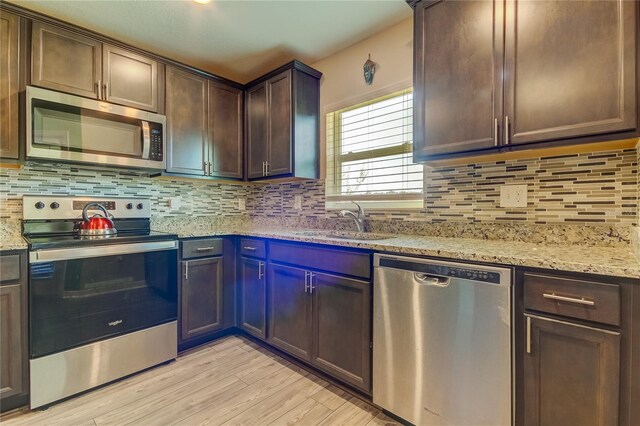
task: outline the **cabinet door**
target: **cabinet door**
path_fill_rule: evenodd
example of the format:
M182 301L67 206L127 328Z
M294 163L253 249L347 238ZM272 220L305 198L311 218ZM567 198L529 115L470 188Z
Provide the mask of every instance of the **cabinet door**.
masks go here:
M313 335L314 341L313 364L330 374L369 393L371 384L371 291L369 282L314 272L311 278L313 298Z
M583 425L618 425L620 342L620 335L617 333L539 317L525 315L528 326L526 333L530 337L525 345L524 378L524 425Z
M269 333L268 340L271 344L304 360L311 360L311 346L312 342L311 335L311 294L308 290L308 272L302 269L269 263Z
M208 157L208 136L207 123L208 119L207 90L207 80L196 75L171 67L167 67L166 109L167 121L167 172L196 175L205 175L204 163Z
M212 173L215 177L243 178L243 93L240 89L215 82L209 80L209 138L211 149Z
M222 293L223 257L216 257L183 262L183 274L181 294L181 340L186 340L221 329L223 316L222 307L223 297Z
M23 370L22 361L23 355L22 350L23 346L22 341L21 284L16 285L0 286L0 364L1 368L0 383L0 400L22 393L26 389L23 389Z
M621 0L609 1L556 1L527 1L507 2L506 24L505 113L509 118L510 143L525 143L637 129L637 79L636 75L637 35L637 2Z
M265 268L265 262L258 260L245 257L241 257L240 264L240 313L241 317L240 322L243 329L248 332L262 339L266 339L266 291Z
M414 90L414 159L418 161L427 159L431 156L489 148L498 143L496 125L502 114L502 83L503 31L502 2L484 1L442 1L438 2L421 2L416 6L414 28L415 33L414 60L415 73Z
M103 47L103 98L110 102L141 109L157 112L158 108L158 64L155 60L106 44Z
M268 115L267 106L267 94L266 83L262 83L246 91L246 105L247 153L248 157L247 162L247 174L248 178L256 178L264 176L264 162L268 160L267 119Z
M291 69L266 81L268 101L267 107L268 113L268 163L268 176L278 176L292 173L292 98L291 94L292 80L292 76Z
M95 98L99 97L101 82L101 43L90 38L49 25L34 21L32 29L32 69L31 84L42 87L86 97Z
M20 17L4 11L0 15L0 109L2 113L0 117L0 157L15 159L19 159L18 113L19 69L18 60L19 38L19 29Z

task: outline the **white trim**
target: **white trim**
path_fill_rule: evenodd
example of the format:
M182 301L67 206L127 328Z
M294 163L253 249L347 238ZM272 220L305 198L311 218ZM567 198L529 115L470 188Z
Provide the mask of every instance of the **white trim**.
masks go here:
M366 210L371 211L375 211L420 210L424 208L424 199L422 198L418 200L415 199L411 200L390 200L386 201L382 200L370 201L356 201ZM325 211L340 210L354 210L354 204L350 201L325 201Z

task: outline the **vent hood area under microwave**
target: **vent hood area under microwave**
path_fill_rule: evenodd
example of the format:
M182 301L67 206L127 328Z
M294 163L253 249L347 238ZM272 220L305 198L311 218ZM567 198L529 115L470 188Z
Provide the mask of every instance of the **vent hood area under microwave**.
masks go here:
M114 166L164 170L166 163L165 154L166 150L165 141L166 117L145 111L29 86L26 90L26 125L27 158L53 160Z

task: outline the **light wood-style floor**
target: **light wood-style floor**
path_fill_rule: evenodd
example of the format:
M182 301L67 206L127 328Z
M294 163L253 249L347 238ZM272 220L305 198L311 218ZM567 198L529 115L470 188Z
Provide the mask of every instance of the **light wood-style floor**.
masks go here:
M115 425L289 425L393 425L397 424L374 407L315 376L244 338L231 336L196 349L178 358L175 362L155 368L124 380L39 411L12 414L1 419L2 425L71 425L92 426Z

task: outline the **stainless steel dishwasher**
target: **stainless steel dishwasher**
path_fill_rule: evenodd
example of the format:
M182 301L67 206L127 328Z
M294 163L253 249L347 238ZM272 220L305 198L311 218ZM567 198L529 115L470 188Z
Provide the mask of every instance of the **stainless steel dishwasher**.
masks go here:
M490 425L512 425L511 269L399 256L377 254L374 258L374 329L373 352L373 401L390 412L416 425L469 426Z

